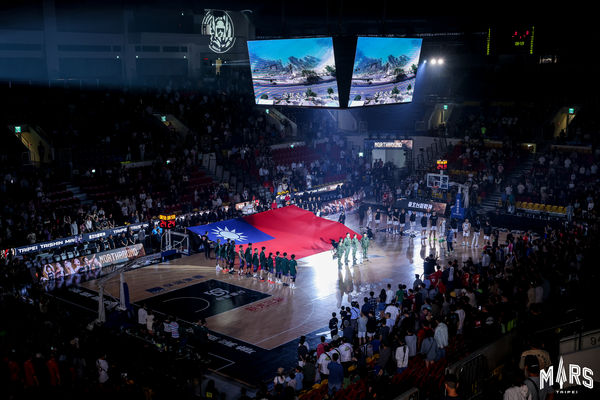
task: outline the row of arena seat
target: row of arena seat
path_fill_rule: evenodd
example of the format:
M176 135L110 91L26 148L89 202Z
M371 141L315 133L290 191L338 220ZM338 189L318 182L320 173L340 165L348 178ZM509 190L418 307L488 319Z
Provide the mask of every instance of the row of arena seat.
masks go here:
M541 212L553 213L558 214L566 214L566 207L562 206L553 205L536 203L528 202L523 202L517 201L514 206L518 209Z

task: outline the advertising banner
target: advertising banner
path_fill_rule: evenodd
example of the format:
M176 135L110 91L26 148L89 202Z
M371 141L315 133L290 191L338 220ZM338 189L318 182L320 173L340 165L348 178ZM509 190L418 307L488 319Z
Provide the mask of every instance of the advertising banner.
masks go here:
M90 255L82 256L57 262L48 263L42 266L42 271L41 280L44 281L59 279L78 273L85 273L103 268L103 267L128 261L145 255L145 251L142 244L135 244L135 245L124 247Z
M143 228L147 228L149 225L148 221L143 223L138 223L94 232L86 233L65 238L58 239L51 241L39 243L18 247L14 249L15 255L19 256L27 254L41 252L69 245L72 245L84 242L91 241L110 236L111 235L115 236L127 231L128 228L135 232Z
M447 204L438 202L415 200L401 199L396 202L395 207L401 209L403 208L410 211L427 212L431 212L435 211L439 215L444 215L446 211Z

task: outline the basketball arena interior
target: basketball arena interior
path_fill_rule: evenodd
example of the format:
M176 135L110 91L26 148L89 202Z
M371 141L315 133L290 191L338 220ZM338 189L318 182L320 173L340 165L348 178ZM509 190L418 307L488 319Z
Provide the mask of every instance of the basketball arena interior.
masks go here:
M241 399L538 400L599 398L600 323L595 292L599 277L594 252L600 238L596 202L600 203L600 152L598 111L600 84L593 55L599 41L593 11L571 5L479 5L399 2L198 0L112 1L25 0L0 3L0 311L0 397L8 399Z

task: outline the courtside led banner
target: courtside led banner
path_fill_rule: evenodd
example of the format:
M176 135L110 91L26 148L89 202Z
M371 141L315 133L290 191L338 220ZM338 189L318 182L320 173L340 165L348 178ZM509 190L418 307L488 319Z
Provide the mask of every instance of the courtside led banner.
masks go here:
M50 263L43 265L40 280L45 281L61 279L79 273L85 273L100 269L109 265L117 264L123 262L129 261L145 255L145 251L142 243L98 253Z

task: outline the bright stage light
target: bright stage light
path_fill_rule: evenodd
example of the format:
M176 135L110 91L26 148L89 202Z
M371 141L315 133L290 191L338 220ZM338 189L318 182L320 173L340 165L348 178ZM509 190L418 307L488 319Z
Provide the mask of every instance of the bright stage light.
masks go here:
M432 65L436 65L437 61L437 59L433 58L431 61L431 63Z
M444 60L445 59L442 58L438 59L438 64L444 64Z

